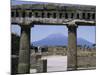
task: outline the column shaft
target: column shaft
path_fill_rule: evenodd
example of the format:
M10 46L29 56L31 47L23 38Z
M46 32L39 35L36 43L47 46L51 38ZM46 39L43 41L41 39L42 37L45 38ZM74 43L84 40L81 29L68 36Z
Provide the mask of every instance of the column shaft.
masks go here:
M68 70L76 70L77 68L77 33L76 28L78 27L74 26L69 26L68 29L68 49L67 53L68 59L67 63L68 65Z
M25 28L25 26L21 26L21 32L20 43L20 47L19 51L20 49L19 54L19 60L18 69L18 73L29 73L30 69L30 27L26 26Z

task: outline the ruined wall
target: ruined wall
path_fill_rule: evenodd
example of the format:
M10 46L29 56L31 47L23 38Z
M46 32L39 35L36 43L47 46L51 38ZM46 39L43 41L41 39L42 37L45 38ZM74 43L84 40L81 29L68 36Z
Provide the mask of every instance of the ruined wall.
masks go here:
M48 47L48 55L67 55L67 48L65 47Z

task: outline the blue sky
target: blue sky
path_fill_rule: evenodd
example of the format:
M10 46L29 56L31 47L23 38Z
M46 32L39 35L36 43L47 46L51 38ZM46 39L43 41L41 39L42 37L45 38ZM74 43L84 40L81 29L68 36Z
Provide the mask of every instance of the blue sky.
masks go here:
M41 3L45 3L43 2L31 1L18 0L11 0L11 5L15 5L28 4L34 4Z
M63 25L58 26L52 25L54 26L48 25L33 25L35 26L31 28L31 42L40 40L48 36L48 35L55 34L62 34L66 36L68 36L68 28L67 27ZM95 43L95 37L96 39L95 34L96 34L95 31L95 26L79 26L77 29L77 37L79 37L89 41L90 42ZM21 28L17 25L12 25L11 28L11 32L15 33L19 35L20 35L20 32Z

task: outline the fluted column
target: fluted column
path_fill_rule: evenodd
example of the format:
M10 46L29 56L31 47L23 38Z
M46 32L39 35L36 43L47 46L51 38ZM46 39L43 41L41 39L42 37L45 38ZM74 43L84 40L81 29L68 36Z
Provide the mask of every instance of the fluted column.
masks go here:
M69 25L67 26L68 28L68 49L67 54L68 58L67 63L67 70L76 70L77 68L77 26L75 25Z
M19 60L18 69L18 73L24 74L27 73L31 72L30 71L30 27L29 26L21 25L21 32L20 43L19 56Z

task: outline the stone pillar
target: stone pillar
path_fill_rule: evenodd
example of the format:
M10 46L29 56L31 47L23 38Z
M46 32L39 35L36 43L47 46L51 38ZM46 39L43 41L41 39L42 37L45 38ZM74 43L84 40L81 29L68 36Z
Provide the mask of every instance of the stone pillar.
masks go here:
M42 62L43 60L43 72L47 72L47 59L43 59Z
M47 59L43 58L42 59L42 55L37 53L36 56L36 67L37 73L40 73L47 72Z
M72 70L77 70L77 26L75 25L68 25L68 49L67 54L68 58L67 62L67 66L68 68L66 69L71 71Z
M29 26L21 25L21 31L20 44L19 54L19 58L18 71L19 74L26 74L30 72L30 27Z
M41 59L42 55L38 53L36 55L36 67L37 73L42 73L43 72L42 65L42 60Z

